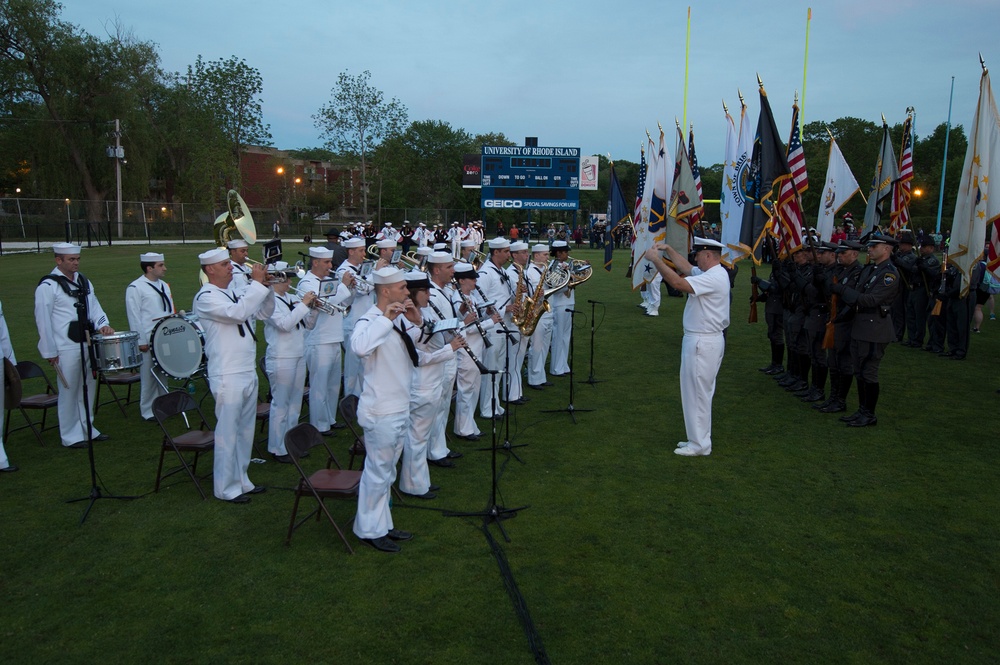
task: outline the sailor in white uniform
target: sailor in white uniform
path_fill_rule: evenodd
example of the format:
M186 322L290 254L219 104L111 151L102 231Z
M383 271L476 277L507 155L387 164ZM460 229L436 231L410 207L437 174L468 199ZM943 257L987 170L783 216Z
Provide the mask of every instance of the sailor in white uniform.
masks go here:
M2 408L5 398L3 377L0 375L0 472L16 472L19 467L10 463L3 444L4 420L6 409ZM12 364L16 366L17 362L11 342L8 328L3 314L2 305L0 305L0 357L5 358Z
M438 389L435 422L430 431L427 452L428 461L434 465L444 467L453 467L452 454L447 445L446 430L460 358L464 353L451 356L445 361ZM423 311L425 320L434 321L461 318L452 300L454 292L452 285L455 264L451 255L446 252L434 252L428 256L426 265L430 283L429 300ZM478 383L474 400L478 400Z
M81 247L68 243L55 243L53 247L56 267L42 279L35 291L35 319L39 334L38 350L56 371L59 378L58 409L61 440L63 447L87 448L86 419L89 411L91 422L91 436L94 441L104 441L110 437L99 432L93 422L93 406L96 395L96 380L92 372L89 359L85 359L86 367L81 366L80 342L85 340L86 332L79 329L76 293L81 289L89 295L85 297L88 327L103 335L113 335L114 331L96 296L93 286L79 271ZM83 378L86 372L89 402L85 407L83 397Z
M287 431L298 423L302 404L306 372L306 333L315 327L319 311L311 306L316 300L316 292L307 291L301 299L290 292L290 280L271 285L275 295L275 304L273 314L264 320L264 332L267 345L265 365L271 389L271 404L268 422L269 426L268 450L278 463L291 463L283 440ZM287 262L279 261L272 266L274 270L286 272L289 268Z
M150 348L152 330L160 319L176 312L169 284L163 279L167 270L164 260L164 254L149 252L140 255L140 266L144 274L131 282L125 292L126 311L130 329L139 333L139 350L142 354L142 364L140 368L140 413L142 418L147 421L153 420L152 404L155 399L166 393L165 388L154 378Z
M507 343L508 371L506 377L508 381L505 385L504 400L511 404L518 405L526 403L527 399L523 396L522 383L522 372L527 352L529 339L520 333L517 327L513 322L512 308L508 305L505 317L505 325L516 334L508 336ZM528 267L529 245L521 240L510 244L511 263L506 269L509 278L516 287L520 278L520 273ZM533 290L525 277L525 295L530 298Z
M251 265L247 264L249 249L249 245L244 239L235 239L227 242L227 247L232 265L232 288L238 295L242 295L247 289L252 278Z
M222 500L234 503L248 503L251 495L265 491L264 486L254 487L247 474L253 444L258 388L256 365L257 343L251 320L270 317L274 310L274 294L265 284L267 274L264 265L255 265L251 272L251 282L241 297L232 285L232 264L225 250L219 248L200 254L199 260L209 280L195 296L193 309L204 332L208 380L215 402L214 496Z
M482 359L486 353L485 340L499 317L498 313L481 319L479 315L483 300L476 286L478 274L470 264L458 261L453 269L458 289L453 295L453 306L459 317L463 319L465 339L468 347L477 358ZM481 434L474 417L476 405L479 402L484 383L487 387L485 392L490 394L489 383L491 375L482 371L467 353L463 353L458 356L457 386L454 425L454 433L461 438L474 441L479 439ZM498 374L492 374L493 379L497 380Z
M549 370L553 376L563 376L569 374L569 349L572 330L572 311L575 305L575 294L573 288L566 286L550 296L549 301L553 316ZM555 240L552 244L550 254L567 269L571 268L568 262L569 250L567 242L563 240Z
M553 384L546 379L545 364L548 355L552 337L553 315L551 310L542 314L530 339L527 364L527 382L530 388L540 390ZM548 262L549 254L549 246L543 243L532 246L532 261L526 272L526 279L533 294L543 295L544 290L540 283ZM540 286L543 290L539 291Z
M489 241L489 258L480 269L475 290L488 302L494 303L490 313L497 312L500 322L508 319L507 308L513 297L516 284L503 267L510 255L510 242L504 238L495 238ZM489 370L500 372L498 380L493 381L489 375L483 375L480 393L480 415L485 418L500 417L505 411L500 405L499 398L505 394L500 384L505 383L503 375L506 369L508 341L501 325L490 328L487 332L489 343L481 360ZM494 403L498 407L493 410Z
M343 241L342 246L348 250L348 259L336 269L335 278L342 281L350 290L350 297L341 304L351 308L344 316L342 325L344 338L343 346L344 364L343 370L344 384L344 395L361 395L361 364L350 343L352 333L357 321L374 304L374 287L370 277L362 277L366 249L364 239L359 236Z

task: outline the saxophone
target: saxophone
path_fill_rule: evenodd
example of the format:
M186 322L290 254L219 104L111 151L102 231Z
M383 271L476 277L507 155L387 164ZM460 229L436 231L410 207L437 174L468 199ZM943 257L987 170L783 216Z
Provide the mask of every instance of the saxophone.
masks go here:
M551 261L543 268L533 297L525 297L523 305L523 314L520 321L514 320L522 335L529 337L533 334L543 314L550 311L551 307L547 300L549 296L563 288L569 283L571 276L570 271L562 268L556 261Z
M513 295L509 309L511 313L511 318L513 323L520 329L527 311L526 304L530 300L527 296L527 286L525 276L525 269L516 263L512 263L515 269L518 273L518 278L514 295Z

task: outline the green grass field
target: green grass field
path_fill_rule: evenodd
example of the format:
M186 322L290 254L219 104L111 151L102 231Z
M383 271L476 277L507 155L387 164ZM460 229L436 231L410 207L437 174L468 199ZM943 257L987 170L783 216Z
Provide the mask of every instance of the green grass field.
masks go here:
M524 463L502 460L502 505L531 507L503 523L513 542L501 544L548 658L554 663L990 663L1000 654L1000 510L996 424L1000 322L985 322L963 363L895 345L885 354L878 427L856 430L807 408L755 369L769 360L763 324L747 325L748 268L742 268L715 402L713 455L682 459L671 452L684 435L678 389L681 299L664 298L659 318L644 318L623 274L627 254L621 251L613 275L599 269L579 291L576 348L575 407L595 411L576 415L540 413L569 405L569 385L565 377L515 411L509 435ZM201 500L185 478L152 495L161 436L131 405L126 419L110 404L97 414L97 425L113 439L94 448L100 477L109 492L143 497L134 501L100 500L81 527L82 503L66 504L91 490L86 452L61 448L53 431L41 448L27 429L10 436L5 448L20 472L0 475L3 539L0 555L0 646L4 663L255 662L466 663L531 663L535 659L477 519L442 517L438 509L479 510L489 500L489 455L462 441L457 469L432 469L432 480L442 486L438 500L394 508L395 524L416 534L399 555L388 556L359 544L351 557L326 523L307 524L284 546L296 472L286 464L251 465L250 477L270 490L244 506ZM52 266L51 254L2 256L3 306L19 359L40 361L32 314L34 285ZM125 330L124 288L138 273L138 247L84 249L82 265L117 330ZM198 246L167 246L168 276L179 308L189 309L196 284ZM597 307L595 375L604 382L589 386L590 298L608 303ZM355 509L351 502L330 502L332 511L346 526ZM330 440L346 464L346 435ZM597 250L572 253L600 265Z

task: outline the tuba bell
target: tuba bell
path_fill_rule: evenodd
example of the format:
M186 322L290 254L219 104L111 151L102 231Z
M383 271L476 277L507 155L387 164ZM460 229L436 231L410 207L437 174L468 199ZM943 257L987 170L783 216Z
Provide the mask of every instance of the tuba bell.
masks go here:
M227 193L227 211L219 215L214 223L213 234L217 247L225 248L235 235L252 245L256 242L256 231L252 216L245 202L238 192L230 189ZM199 270L199 282L203 285L209 281L204 271ZM247 259L251 263L258 262Z

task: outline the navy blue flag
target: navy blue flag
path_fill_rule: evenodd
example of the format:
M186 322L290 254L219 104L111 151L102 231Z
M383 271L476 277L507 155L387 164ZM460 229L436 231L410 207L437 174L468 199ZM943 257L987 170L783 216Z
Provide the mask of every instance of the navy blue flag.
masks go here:
M612 231L621 224L627 224L630 220L630 212L612 162L610 172L610 190L608 207L607 222L605 230L605 269L610 272L612 268L613 244Z

